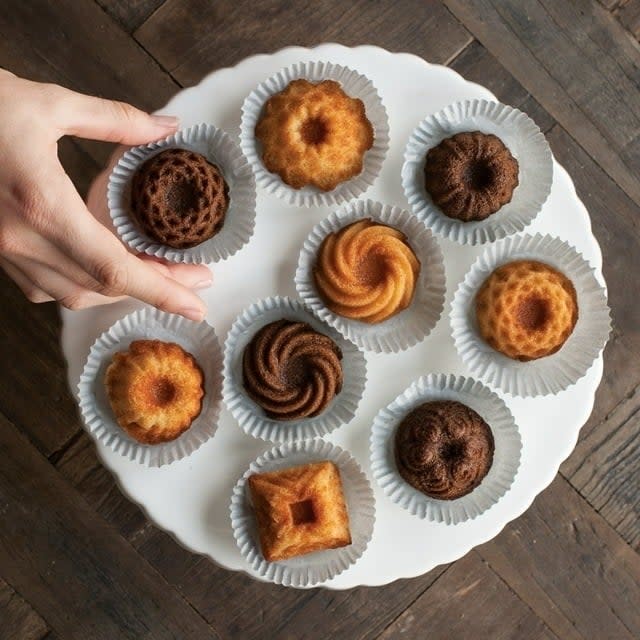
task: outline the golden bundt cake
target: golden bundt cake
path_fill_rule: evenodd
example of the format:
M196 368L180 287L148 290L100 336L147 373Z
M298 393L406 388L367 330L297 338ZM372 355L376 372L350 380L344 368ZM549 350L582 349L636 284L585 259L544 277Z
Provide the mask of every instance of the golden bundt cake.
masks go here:
M411 305L420 269L420 263L403 233L389 226L365 219L348 225L336 232L329 234L322 242L313 272L316 286L320 295L329 309L342 316L370 323L380 323Z
M151 239L168 246L179 249L193 247L211 238L222 228L229 203L228 187L218 167L208 162L204 156L186 149L172 148L161 152L145 162L134 174L131 187L131 212L134 220L142 231Z
M137 340L132 342L127 351L116 353L106 371L105 382L109 402L118 423L131 437L144 444L156 444L173 440L189 428L201 410L204 393L204 376L194 357L176 344L154 340Z
M578 316L577 295L572 282L563 274L547 264L532 260L518 260L503 265L495 270L480 287L475 299L476 315L480 334L488 344L510 358L526 361L543 357L554 353L560 349L574 329Z
M511 200L513 193L519 182L519 165L503 142L497 136L476 131L460 133L446 139L428 151L425 163L425 185L435 205L447 216L464 222L484 220Z
M335 81L327 80L314 84L302 78L291 82L285 89L268 100L255 129L256 138L262 143L263 151L262 159L268 171L278 174L285 183L296 189L311 185L325 191L333 190L338 184L357 175L362 172L364 153L373 146L373 128L366 116L364 105L361 100L349 97Z

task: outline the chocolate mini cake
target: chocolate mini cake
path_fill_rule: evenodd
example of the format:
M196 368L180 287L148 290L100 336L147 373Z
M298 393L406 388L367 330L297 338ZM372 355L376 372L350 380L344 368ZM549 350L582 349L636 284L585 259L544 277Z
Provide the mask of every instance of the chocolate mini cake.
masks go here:
M243 385L248 394L265 412L267 416L279 420L294 420L316 416L324 410L341 390L343 378L341 361L342 355L341 351L331 338L316 331L307 323L283 319L269 324L258 331L246 348L243 355Z
M190 150L172 148L161 152L145 162L133 176L131 190L131 211L133 219L144 233L153 240L177 249L183 249L193 247L209 239L221 230L229 204L228 187L218 167L208 162L205 157Z
M491 429L479 414L462 403L455 401L432 401L420 405L408 414L398 426L395 437L395 457L398 470L403 479L417 490L432 498L443 500L452 500L468 494L479 485L488 472L493 462L494 440Z
M484 220L511 200L514 192L519 183L519 164L498 136L476 132L459 133L447 139L428 151L425 163L425 186L436 206L447 216L464 222Z

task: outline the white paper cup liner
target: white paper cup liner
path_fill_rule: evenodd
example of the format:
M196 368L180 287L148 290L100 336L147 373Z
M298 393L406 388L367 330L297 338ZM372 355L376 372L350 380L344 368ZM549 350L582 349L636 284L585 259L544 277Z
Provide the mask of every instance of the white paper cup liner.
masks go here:
M379 411L373 422L370 440L371 467L373 476L390 499L421 519L450 524L457 524L479 516L497 502L510 488L518 471L522 445L520 435L510 411L502 399L480 382L471 378L449 374L432 374L419 378L390 404ZM433 400L453 400L463 403L477 412L490 426L494 438L495 448L492 466L480 485L463 497L449 501L430 498L407 483L398 472L395 459L395 436L398 425L410 411L422 404Z
M277 584L301 588L324 582L341 573L362 556L372 536L375 519L375 502L371 485L357 462L348 452L333 444L322 440L314 440L280 445L266 452L253 462L234 487L231 498L230 513L233 533L241 553L252 569L261 577ZM315 552L284 561L270 562L264 559L260 547L257 526L250 500L247 479L252 474L276 470L326 460L334 462L339 469L349 518L352 543L346 547Z
M322 437L342 425L349 423L354 417L366 384L366 361L363 353L351 342L311 314L299 300L276 296L260 300L243 311L234 322L225 342L223 396L225 404L240 426L248 435L268 441L282 443ZM250 398L243 386L242 359L245 348L260 329L270 323L283 319L306 322L314 329L331 338L342 351L343 384L340 392L322 413L316 416L299 420L281 421L268 417L262 408Z
M389 127L387 113L375 86L367 77L347 67L328 62L315 61L297 63L278 72L263 82L247 96L242 107L242 117L240 135L240 145L253 169L258 186L296 206L314 206L340 204L356 198L368 189L379 175L389 144ZM374 140L372 148L366 152L362 172L357 176L338 185L334 190L326 192L311 186L295 189L284 183L278 175L267 170L262 161L262 148L255 136L255 129L264 105L270 97L284 90L291 81L302 78L315 83L325 80L336 80L348 96L362 100L366 111L366 116L374 129Z
M436 325L443 311L446 286L443 254L436 239L422 222L403 209L368 200L354 202L331 214L315 226L305 241L300 254L295 279L296 289L303 302L320 318L363 349L369 351L390 353L404 350L422 341ZM329 310L317 291L313 275L313 269L320 246L326 236L354 222L366 218L393 227L403 232L421 264L420 272L412 302L409 307L384 322L372 324L343 317Z
M216 262L227 258L234 254L248 242L254 231L256 199L255 182L252 171L238 144L225 132L210 124L202 123L177 132L163 140L131 148L121 157L110 175L107 191L108 204L112 221L118 235L132 250L174 262L199 264ZM229 204L222 229L210 239L192 248L177 249L161 244L145 235L136 225L130 214L131 181L135 172L146 160L169 148L180 148L192 150L206 157L208 161L219 167L229 188Z
M107 446L124 457L149 467L158 467L169 464L190 455L215 434L221 405L221 379L222 352L213 327L204 322L197 323L176 315L166 313L150 307L146 307L122 318L95 340L91 348L78 385L79 406L85 427L95 440ZM105 371L116 353L127 349L132 341L141 339L155 339L176 343L195 357L204 374L205 393L201 411L189 429L173 441L155 445L142 444L133 439L119 426L111 409L104 384Z
M555 394L571 385L584 376L605 345L611 329L610 316L605 289L596 279L593 268L572 246L558 238L537 234L508 238L489 247L474 263L457 289L452 302L451 321L452 333L458 353L472 374L486 383L512 395L526 397ZM526 362L514 360L493 349L483 340L478 331L475 312L475 295L482 284L497 267L518 259L532 259L548 264L561 272L571 280L577 293L578 317L574 330L560 350L549 356Z
M476 99L452 104L423 120L413 132L406 146L402 171L402 184L412 211L438 235L462 244L476 245L494 241L523 230L537 215L550 193L553 173L553 157L545 137L533 120L520 110L497 102ZM424 172L426 153L443 140L458 133L478 131L499 137L519 163L519 183L510 202L483 221L463 222L448 217L435 205L425 187Z

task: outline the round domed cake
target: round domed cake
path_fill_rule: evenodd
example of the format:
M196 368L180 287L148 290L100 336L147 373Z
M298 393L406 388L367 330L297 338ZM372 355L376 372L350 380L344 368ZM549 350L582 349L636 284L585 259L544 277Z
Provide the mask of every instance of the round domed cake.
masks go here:
M271 323L259 330L245 349L243 355L243 385L249 396L265 411L266 415L277 420L295 420L312 417L321 413L341 390L343 379L342 354L340 349L331 338L314 330L309 324L283 319Z
M124 431L137 441L146 444L156 444L173 440L187 430L200 413L204 394L204 376L194 357L176 344L155 340L136 340L130 344L129 349L115 354L105 373L105 385L111 407L118 423Z
M395 456L397 469L403 479L414 488L432 498L443 500L457 499L469 493L478 486L491 468L495 446L491 429L480 415L469 407L459 402L446 400L426 402L413 410L400 422L395 435Z
M532 260L517 260L498 267L484 282L476 295L475 302L476 315L480 334L488 344L510 358L526 361L543 357L554 353L560 349L574 329L578 316L577 296L573 284L564 274L544 263Z
M313 273L316 286L320 295L329 309L335 313L348 318L370 323L378 323L386 320L409 306L413 298L420 269L420 263L403 233L395 228L365 218L348 225L337 231L326 236L320 247Z
M131 186L131 212L134 220L142 231L151 239L165 245L179 249L194 247L214 236L222 227L229 204L228 187L218 167L212 164L202 155L186 149L172 148L161 152L145 162L134 174Z
M511 200L514 192L519 183L519 165L509 150L497 136L476 131L459 133L443 141L428 151L424 167L425 186L431 197L434 204L447 216L464 222L484 220Z
M340 183L362 173L364 153L372 147L374 138L372 125L367 118L363 102L347 95L336 81L326 80L315 84L303 79L293 81L282 91L268 99L255 129L256 138L262 143L263 151L262 159L268 171L278 174L285 183L296 189L312 185L324 191L331 191Z

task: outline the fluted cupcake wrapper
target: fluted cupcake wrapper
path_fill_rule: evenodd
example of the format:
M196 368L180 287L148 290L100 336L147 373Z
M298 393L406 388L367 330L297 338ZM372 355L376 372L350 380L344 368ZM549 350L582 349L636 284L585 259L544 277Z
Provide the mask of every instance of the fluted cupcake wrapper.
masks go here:
M268 441L282 443L322 437L342 425L349 423L354 417L366 385L366 363L364 355L353 343L315 317L300 301L286 297L275 296L260 300L245 309L235 320L225 342L223 373L223 396L225 404L244 431L251 436ZM341 390L323 412L314 417L297 420L280 421L267 416L262 408L250 398L243 386L242 360L245 348L260 329L270 323L283 319L305 322L317 331L331 338L342 351L343 384Z
M536 216L547 199L551 189L553 173L553 156L544 135L532 119L520 110L494 101L475 99L452 104L438 112L425 118L412 133L406 146L402 171L402 183L406 197L414 214L438 235L461 244L475 245L492 242L523 230ZM519 184L514 191L511 201L483 221L465 222L449 218L434 204L425 186L424 170L426 153L445 139L458 133L478 131L499 137L519 163Z
M251 568L263 578L277 584L299 588L310 587L335 577L357 561L365 551L372 536L375 519L375 500L370 483L358 463L348 452L333 444L322 440L314 440L280 445L266 452L253 462L234 487L231 499L230 514L233 533L241 553ZM334 462L339 469L348 513L352 543L346 547L315 552L284 561L270 562L264 559L260 548L257 525L251 504L247 481L249 476L256 473L271 471L326 460Z
M596 279L594 270L575 248L559 238L546 235L537 234L508 238L489 247L473 264L454 295L450 317L453 337L458 352L471 374L488 384L515 396L530 397L557 393L575 383L584 376L606 344L611 328L611 322L605 287ZM493 349L479 335L475 313L475 295L486 278L499 266L517 259L538 260L559 270L572 281L577 295L578 317L574 330L560 350L549 356L526 362L514 360Z
M367 77L347 67L323 61L297 63L281 70L263 82L247 96L242 107L242 118L240 132L240 145L253 169L259 187L296 206L314 206L340 204L356 198L366 191L374 182L379 174L389 146L389 126L387 113L376 88ZM374 129L374 140L372 148L366 152L362 172L353 178L340 184L333 191L325 192L313 186L295 189L284 183L278 175L267 170L262 161L262 146L255 136L255 130L265 103L272 96L282 91L294 80L303 78L314 83L329 80L337 81L348 96L362 100L366 111L366 116Z
M512 485L517 474L520 462L522 444L520 434L510 411L501 398L480 382L471 378L449 374L429 374L418 379L386 407L380 410L374 420L370 437L370 455L372 475L390 499L421 519L455 525L479 516L505 495ZM398 425L417 406L433 400L453 400L463 403L477 412L490 426L494 439L495 447L492 466L480 485L467 495L453 500L441 500L430 498L407 483L398 472L395 459L395 436Z
M198 323L149 307L145 307L126 316L116 322L95 341L91 348L78 384L79 407L84 426L95 440L109 447L118 454L148 467L158 467L172 463L190 455L215 434L221 405L221 378L222 352L214 329L205 322ZM141 339L155 339L176 343L193 355L204 374L205 393L201 411L188 430L171 442L154 445L141 444L127 434L118 424L109 403L104 382L105 372L115 354L128 348L131 342Z
M366 351L390 353L404 350L422 341L436 325L443 311L446 286L443 254L436 239L423 223L403 209L368 200L364 201L358 200L331 214L315 226L305 241L300 254L295 279L296 288L300 297L313 313ZM402 231L420 262L420 271L411 305L396 315L380 323L372 324L340 316L329 309L318 293L313 276L313 271L319 249L325 237L356 221L368 218Z
M254 230L256 201L255 182L252 171L238 144L225 132L210 124L202 123L177 132L163 140L132 148L123 155L115 166L110 176L107 191L108 206L113 224L119 237L133 250L173 262L198 264L218 262L231 256L249 242ZM134 174L145 161L169 148L189 149L206 157L208 161L218 166L229 188L229 205L222 228L215 236L194 247L185 249L175 249L151 239L140 230L133 220L130 213L131 182Z

